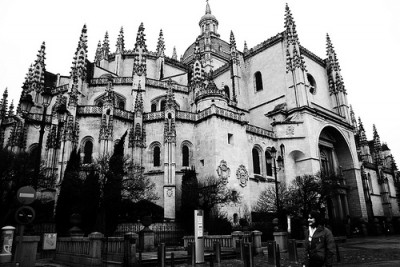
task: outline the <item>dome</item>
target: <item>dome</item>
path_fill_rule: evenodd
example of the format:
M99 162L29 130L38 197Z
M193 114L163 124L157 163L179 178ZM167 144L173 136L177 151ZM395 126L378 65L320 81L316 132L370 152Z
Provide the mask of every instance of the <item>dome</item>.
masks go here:
M212 54L217 56L222 59L228 61L230 60L230 44L217 37L213 36L211 36L211 48ZM194 41L187 49L183 55L183 63L189 64L193 59L194 57L194 51L196 44ZM200 38L199 41L200 52L204 52L204 50L205 42L203 38Z

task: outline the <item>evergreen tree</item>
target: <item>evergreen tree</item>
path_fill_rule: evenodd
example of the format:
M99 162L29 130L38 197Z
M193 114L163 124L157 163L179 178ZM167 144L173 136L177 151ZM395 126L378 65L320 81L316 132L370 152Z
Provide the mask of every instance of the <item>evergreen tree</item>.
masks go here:
M79 177L80 165L80 159L79 152L74 149L71 153L71 155L66 167L61 185L59 196L57 202L55 219L56 223L57 233L62 236L68 235L68 231L71 227L70 220L70 216L74 213L79 212L81 203L81 192L82 181Z
M196 171L193 169L185 172L182 177L181 194L181 207L180 214L182 225L184 229L187 234L193 234L194 226L194 210L198 209L199 205L198 180L197 182Z
M96 218L99 206L100 196L100 191L99 176L93 169L87 177L83 184L82 191L82 197L81 195L82 203L81 209L82 219L82 228L86 235L94 231L95 224L96 222Z
M104 212L104 233L108 236L112 235L116 229L118 224L118 217L121 209L122 203L122 181L124 177L124 143L127 132L126 131L121 138L119 143L115 146L113 155L110 158L108 171L105 175L105 179L103 197L102 208L102 212Z

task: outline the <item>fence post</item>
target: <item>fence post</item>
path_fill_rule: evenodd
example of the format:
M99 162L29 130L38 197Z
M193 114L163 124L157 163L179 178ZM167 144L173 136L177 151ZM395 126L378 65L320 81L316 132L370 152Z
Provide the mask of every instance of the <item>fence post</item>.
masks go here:
M102 238L105 236L101 233L97 232L94 232L88 235L90 242L90 248L89 255L91 259L91 261L93 265L100 264L102 263L102 250L101 252L102 244Z
M254 262L252 250L252 244L250 242L246 242L244 245L244 266L247 267L252 267L254 266Z
M132 232L131 232L124 234L124 266L130 266L134 263L136 263L136 240L138 239L138 235Z
M239 231L234 231L234 233L233 231L231 235L232 237L232 245L234 249L236 252L240 252L240 250L238 249L240 249L238 241L239 241L242 236L243 238L243 232Z
M160 243L158 247L158 262L160 267L164 267L166 266L165 263L166 250L165 249L165 243Z
M275 260L276 256L275 257L276 251L276 243L275 241L271 241L267 243L268 251L268 263L274 265L276 264Z
M192 266L196 266L196 252L195 243L193 243L195 242L191 243L191 256Z
M276 255L275 253L276 259L275 258L276 263L276 267L280 267L281 266L280 263L280 249L279 244L276 244Z
M340 253L339 248L337 243L335 244L336 248L336 252L337 262L341 262Z
M288 249L289 257L289 261L292 261L297 262L298 260L297 248L296 241L295 239L289 239L288 242Z
M261 240L262 232L256 230L252 232L253 237L252 244L252 245L254 249L255 255L256 255L262 252L262 245Z
M215 261L218 263L222 262L221 261L221 246L219 242L217 241L218 242L214 242L214 249Z

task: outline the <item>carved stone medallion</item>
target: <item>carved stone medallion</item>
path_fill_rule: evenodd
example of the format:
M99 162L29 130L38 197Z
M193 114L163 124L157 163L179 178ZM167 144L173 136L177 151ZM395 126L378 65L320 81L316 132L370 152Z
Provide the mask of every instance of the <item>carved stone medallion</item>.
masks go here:
M240 186L244 187L248 184L247 183L249 177L248 172L245 167L244 165L240 165L238 169L237 170L236 175L240 182Z
M227 162L225 160L221 160L220 164L217 169L216 171L217 171L218 176L222 181L224 185L226 185L230 176L230 169L227 165Z

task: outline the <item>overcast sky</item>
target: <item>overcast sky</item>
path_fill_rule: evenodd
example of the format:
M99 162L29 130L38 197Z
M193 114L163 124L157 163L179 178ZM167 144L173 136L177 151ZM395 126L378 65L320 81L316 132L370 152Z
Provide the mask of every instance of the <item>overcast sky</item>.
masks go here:
M245 40L250 48L284 30L284 16L285 4L288 3L295 21L301 44L321 58L326 58L326 33L329 33L340 63L349 101L353 108L358 119L360 115L367 133L367 138L372 139L372 124L376 124L382 142L386 142L400 165L400 145L398 113L400 89L397 81L400 76L400 15L400 0L248 0L244 1L232 0L210 0L211 11L219 21L219 31L221 38L229 42L230 30L234 32L238 49L242 51ZM46 71L68 76L82 27L86 23L88 30L89 60L93 61L98 41L103 40L105 32L109 32L111 51L115 51L115 43L121 26L124 27L126 49L132 49L140 22L144 23L148 50L155 51L160 28L163 30L167 56L171 56L174 45L179 58L200 32L198 22L205 12L206 0L115 0L111 1L99 0L95 1L75 0L62 1L52 0L0 0L0 49L1 53L0 76L0 94L8 86L10 98L18 101L24 79L30 65L35 59L42 42L46 41Z

